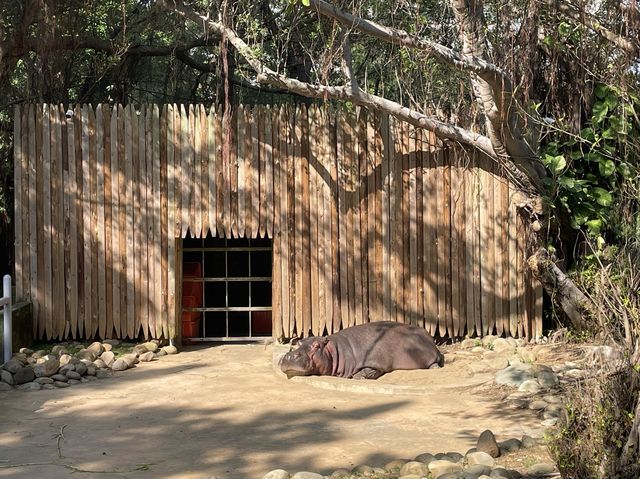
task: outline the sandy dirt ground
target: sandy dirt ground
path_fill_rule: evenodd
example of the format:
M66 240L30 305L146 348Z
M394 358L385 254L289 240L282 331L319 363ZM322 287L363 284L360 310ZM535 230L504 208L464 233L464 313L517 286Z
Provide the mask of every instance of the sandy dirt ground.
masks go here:
M543 430L533 411L508 409L498 398L477 392L492 381L492 373L471 374L468 361L456 360L437 370L394 372L375 381L358 381L329 378L296 378L289 380L273 368L273 356L281 348L254 344L190 348L175 356L168 356L106 379L64 389L27 392L13 391L0 393L0 477L23 478L177 478L260 479L266 472L280 467L292 473L304 470L330 474L333 470L361 464L380 466L395 458L412 458L423 452L466 452L484 429L491 428L499 441L525 434L540 436Z

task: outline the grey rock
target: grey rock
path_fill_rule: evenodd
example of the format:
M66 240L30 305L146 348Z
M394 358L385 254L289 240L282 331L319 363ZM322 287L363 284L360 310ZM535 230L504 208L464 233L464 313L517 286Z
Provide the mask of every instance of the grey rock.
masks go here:
M414 461L422 462L423 463L428 465L428 464L433 461L437 459L436 458L433 454L425 452L420 454L414 458ZM407 462L409 461L404 461Z
M493 342L492 347L494 352L508 352L509 354L514 352L516 348L514 344L513 346L507 339L503 338L496 338Z
M469 479L478 479L478 477L479 476L470 474L470 475L465 477L465 473L463 472L460 472L456 473L446 473L442 475L438 476L438 478L437 479ZM426 477L424 476L415 476L418 477Z
M467 464L471 465L482 465L487 466L491 469L495 464L495 459L490 455L482 451L478 451L467 455L466 458Z
M123 359L121 358L114 361L111 367L114 371L123 371L127 369L128 367L128 363Z
M436 460L431 462L428 466L430 473L436 478L448 473L457 473L462 471L462 467L460 464L444 460Z
M535 394L541 391L541 387L539 383L534 379L524 381L518 388L518 391L522 392L526 392L531 394Z
M9 391L13 389L14 388L10 385L4 382L0 382L0 391Z
M143 344L147 349L147 350L151 352L155 352L158 351L159 347L157 343L153 341L148 341Z
M27 363L28 356L23 353L15 353L12 358L18 361L23 365L26 365Z
M34 354L34 351L28 348L24 347L19 349L19 353L21 353L27 355L27 356L30 355Z
M54 345L52 348L52 353L58 355L56 356L60 356L64 354L68 354L68 351L64 345Z
M495 355L484 360L487 365L488 369L495 371L500 371L509 366L509 361L507 357L503 355Z
M535 439L532 437L528 435L523 435L521 439L521 447L525 449L528 449L537 446L539 442Z
M51 376L51 379L58 382L66 382L68 381L68 377L66 375L62 374L56 374Z
M346 469L342 468L334 471L333 472L329 477L331 478L329 479L350 479L352 476L350 471Z
M103 339L103 344L108 344L112 346L117 346L121 344L121 341L118 339L105 339L104 341Z
M486 465L480 464L470 465L466 470L465 468L464 474L468 474L477 477L484 475L489 475L493 469L491 467Z
M86 375L90 377L92 377L96 375L96 370L97 368L93 365L89 365L91 366L87 366L87 370Z
M534 374L532 365L523 363L516 363L496 373L495 382L502 385L508 385L518 387L524 382L528 380L532 380L534 378Z
M388 471L396 473L400 471L401 468L409 461L402 459L398 459L390 461L386 465L385 463L384 469Z
M540 384L543 388L551 388L555 387L559 384L559 380L556 374L551 371L540 371L537 375L537 379Z
M102 353L100 357L100 361L101 359L107 367L112 367L113 363L115 360L115 354L111 351L107 351L103 353ZM96 361L94 361L95 365Z
M160 349L162 350L167 354L171 355L172 354L177 354L178 352L178 350L176 346L168 345L170 346L165 346L162 348Z
M370 466L365 464L361 464L356 466L352 468L351 472L355 474L364 475L371 475L374 471L374 469Z
M70 383L69 385L68 382L59 381L55 381L54 384L55 387L60 388L65 388L70 387Z
M112 351L113 347L111 344L103 342L102 344L104 351Z
M110 377L111 376L108 371L109 370L104 369L100 369L96 371L96 375L95 377L99 379L105 379Z
M58 373L61 374L66 374L67 371L75 371L75 364L69 363L59 368Z
M108 368L108 366L100 357L93 362L94 366L98 369L104 369Z
M42 387L42 385L38 383L34 382L28 382L26 383L20 384L20 385L16 387L16 389L24 391L40 390Z
M88 369L87 365L85 363L81 362L81 363L75 365L75 372L82 376L86 374Z
M415 474L411 474L409 475L402 476L398 479L423 479L423 476L420 476Z
M522 476L518 471L507 469L501 467L497 467L492 470L490 475L488 475L492 478L513 479L518 479Z
M144 344L140 344L135 346L134 345L133 352L138 355L148 352L150 352L149 351Z
M558 418L550 418L552 419L547 419L543 421L542 420L542 425L546 427L551 427L556 425L558 421Z
M544 410L543 417L546 421L548 419L559 418L561 415L561 410L557 409L549 409L545 411Z
M74 385L81 384L81 380L77 379L72 379L70 378L68 382L69 385Z
M499 447L492 431L487 429L481 433L478 439L476 448L478 452L482 452L487 454L493 458L499 457L500 453Z
M482 344L485 348L491 347L495 341L498 337L494 335L485 335L487 336L483 336L481 340Z
M60 361L56 358L45 360L42 364L37 364L34 368L34 372L36 377L47 377L51 376L57 372L60 365Z
M277 469L271 471L264 475L262 479L290 479L290 474L286 471L281 469Z
M9 371L4 370L0 370L0 381L9 385L14 385L14 381L13 376Z
M98 356L95 351L87 349L83 349L76 353L75 357L79 359L86 359L90 361L94 361L96 360Z
M54 380L49 377L38 377L33 381L36 382L42 385L49 384L53 384Z
M54 384L42 384L42 389L45 390L51 390L56 388Z
M87 351L91 351L96 355L94 356L98 357L104 352L104 348L101 342L95 341L97 342L94 342L86 348ZM91 360L93 361L95 358Z
M478 345L478 340L469 338L465 338L460 344L460 347L464 349L471 349L476 346Z
M294 474L291 479L323 479L325 478L321 475L313 472L302 471Z
M528 408L532 410L536 410L538 411L546 409L548 405L545 401L541 400L533 400L528 404Z
M149 362L155 359L155 353L150 351L142 354L138 357L139 361L144 362Z
M499 443L499 448L500 446L501 451L508 452L513 452L518 451L521 447L521 441L517 439L513 438L511 438Z
M399 472L400 476L412 474L427 476L430 471L430 465L428 465L418 461L409 461L403 465Z
M86 376L82 378L83 383L84 382L92 382L97 380L98 378L95 376Z
M15 374L20 368L24 367L24 363L20 361L14 357L5 363L3 364L2 368L12 374Z
M74 371L66 371L65 374L69 380L78 380L82 377L81 376L78 372Z
M528 468L526 472L530 475L542 475L554 473L556 469L554 464L548 463L538 463Z
M564 376L571 379L580 379L584 378L586 374L584 373L586 372L581 369L575 368L576 369L571 369L567 370L563 373L563 377Z
M136 354L126 354L120 359L122 359L126 362L128 367L130 368L134 366L135 364L139 363L139 360Z
M16 371L13 377L15 385L19 385L24 384L32 381L36 378L33 369L30 367L22 367Z
M38 360L32 357L29 357L27 360L25 365L28 365L33 366L37 364Z
M157 357L167 356L167 352L162 348L155 353Z

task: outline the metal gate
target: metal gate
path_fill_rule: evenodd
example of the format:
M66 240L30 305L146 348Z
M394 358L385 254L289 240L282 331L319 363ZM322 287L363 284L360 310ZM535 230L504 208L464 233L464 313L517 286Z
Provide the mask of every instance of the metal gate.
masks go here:
M272 295L272 243L270 238L238 239L229 239L208 236L204 238L184 238L182 246L182 325L183 337L186 342L213 341L246 341L263 339L272 335L271 301Z

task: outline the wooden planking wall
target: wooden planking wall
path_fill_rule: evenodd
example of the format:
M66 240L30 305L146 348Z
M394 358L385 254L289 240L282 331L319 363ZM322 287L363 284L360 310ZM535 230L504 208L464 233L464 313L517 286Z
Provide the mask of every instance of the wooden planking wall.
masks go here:
M175 337L179 247L175 238L206 235L273 238L273 337L318 335L369 321L389 320L420 325L435 334L452 336L498 334L527 337L542 335L542 293L525 268L525 226L516 210L517 191L498 174L497 166L486 157L436 141L433 135L384 115L365 111L336 112L324 107L239 107L225 125L221 111L198 105L144 105L139 111L130 106L77 106L68 112L60 105L20 105L15 109L15 268L17 297L34 302L34 336L44 338Z

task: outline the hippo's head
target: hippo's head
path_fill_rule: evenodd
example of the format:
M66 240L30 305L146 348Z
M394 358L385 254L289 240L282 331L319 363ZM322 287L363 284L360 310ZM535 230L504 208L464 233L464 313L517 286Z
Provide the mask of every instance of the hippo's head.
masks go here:
M280 361L280 368L289 378L296 376L322 375L331 374L331 368L332 364L331 357L325 353L325 347L328 341L325 337L312 337L299 342L297 348L285 354Z

